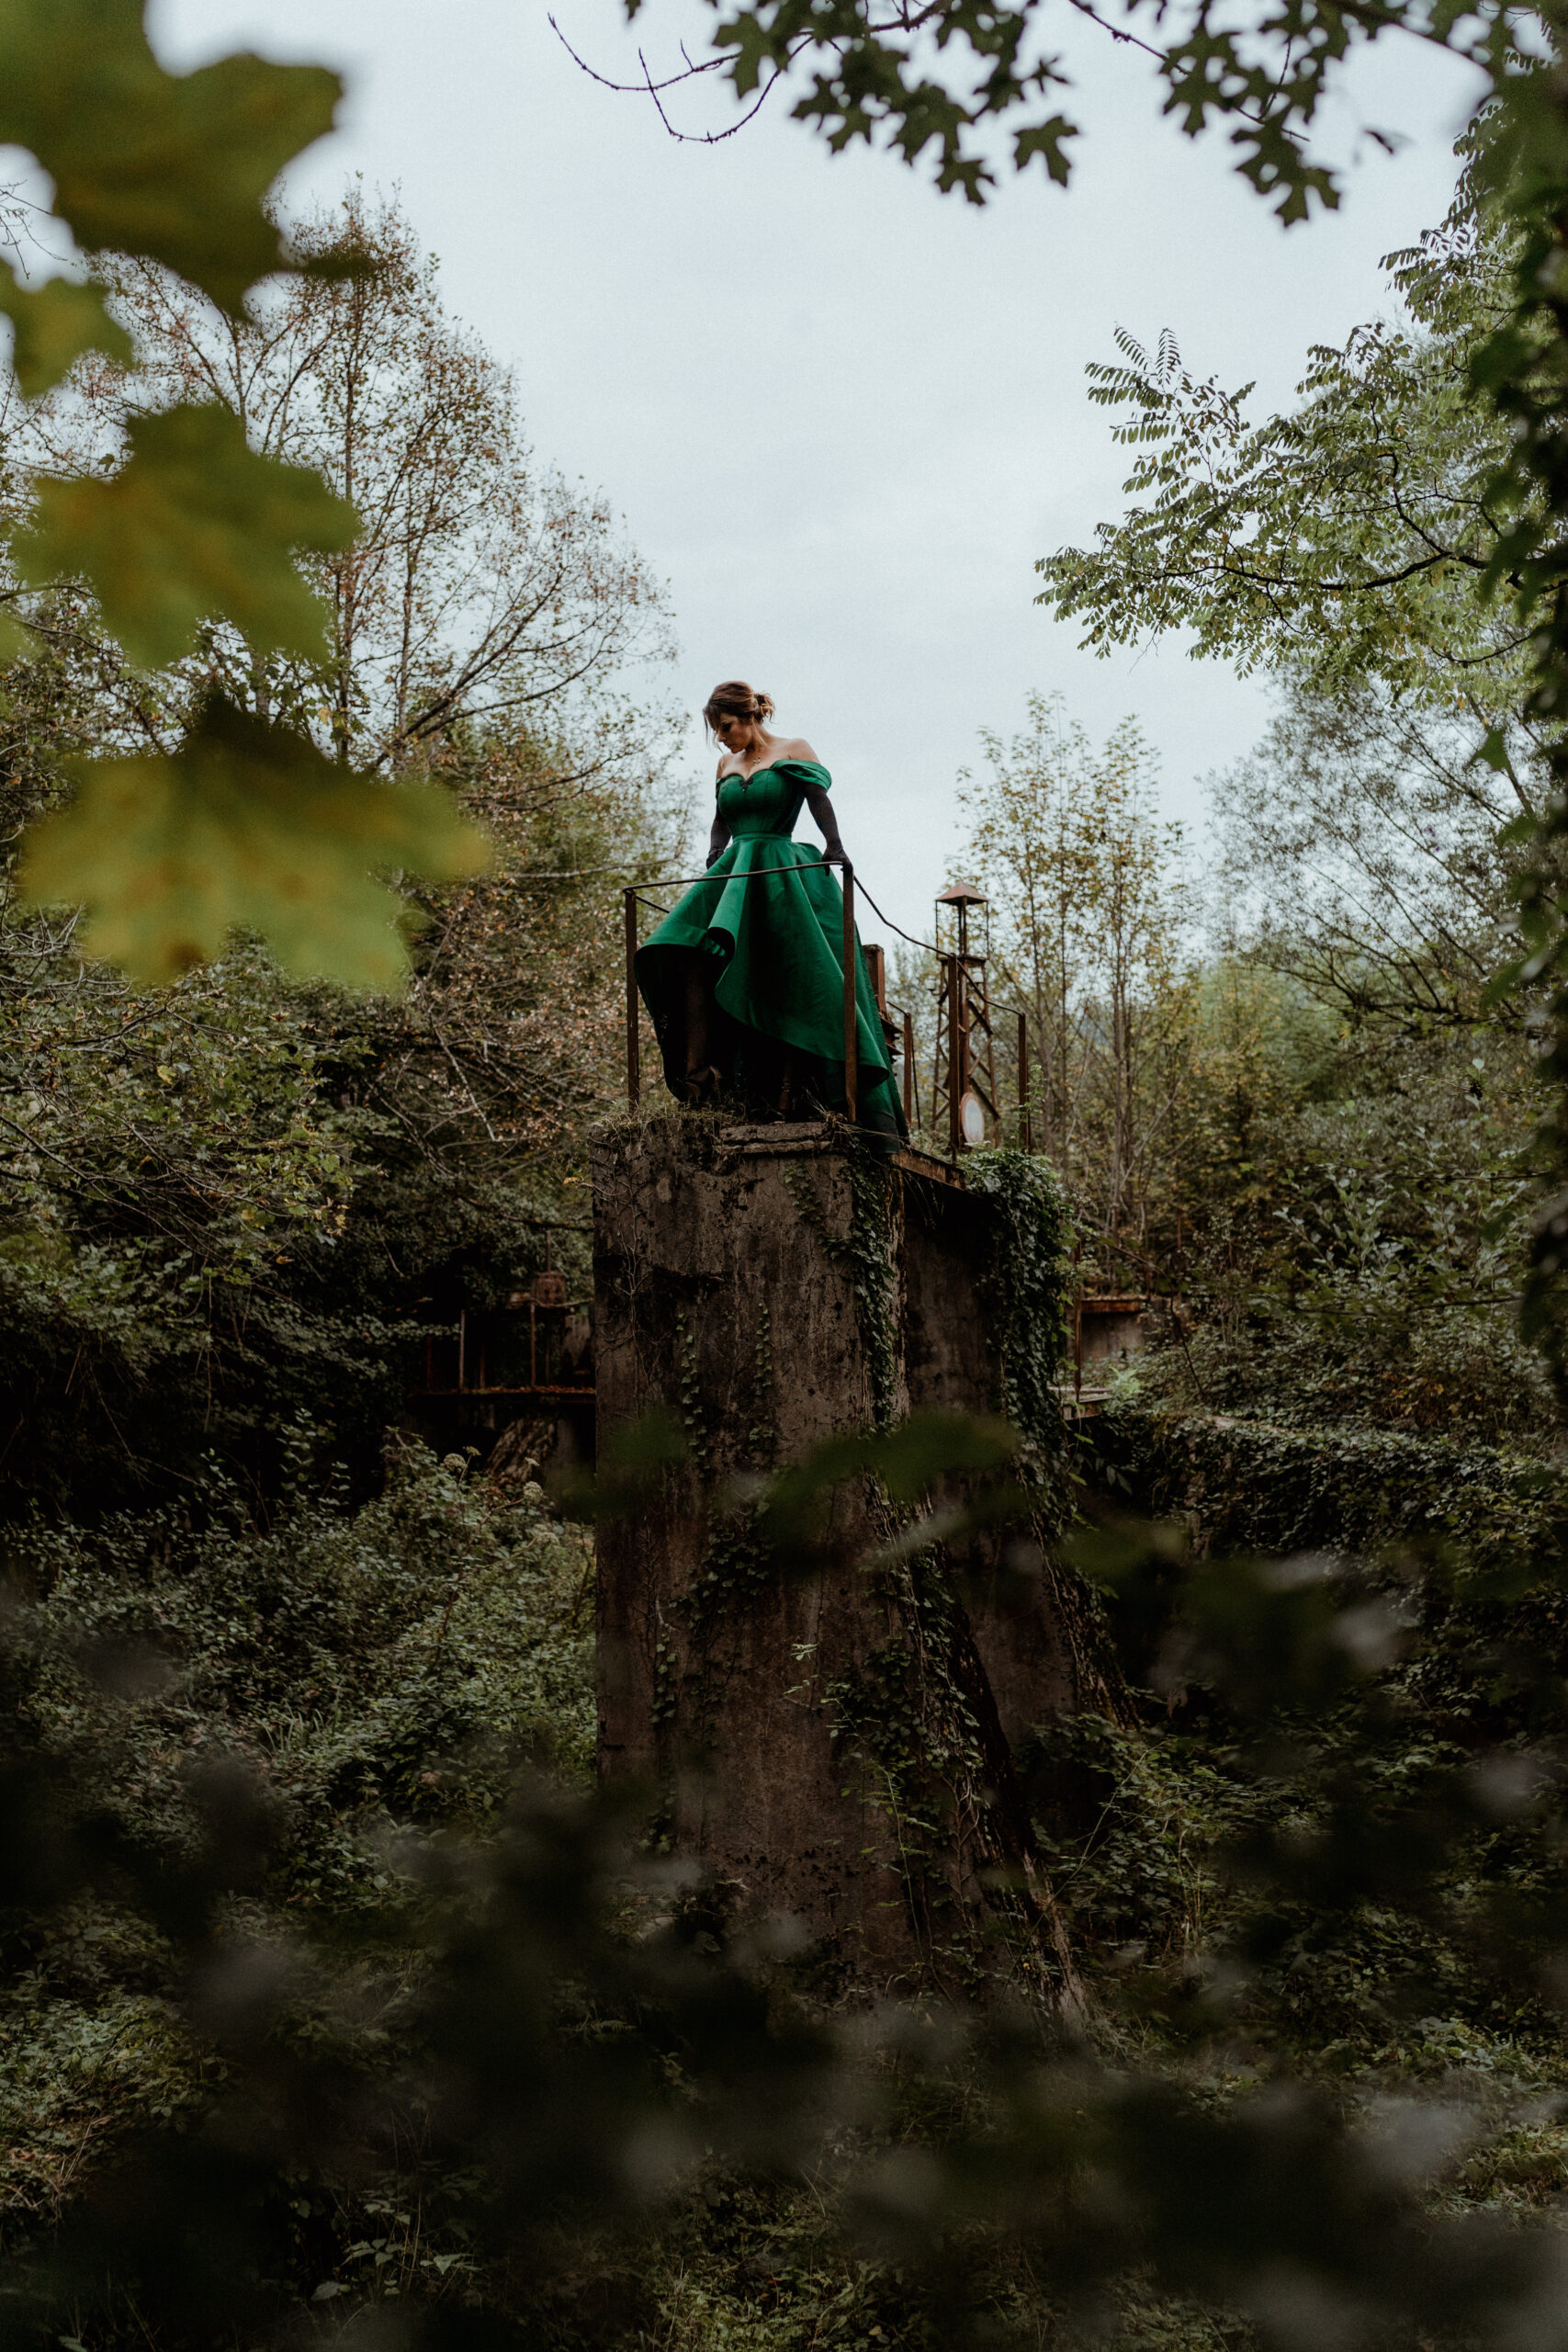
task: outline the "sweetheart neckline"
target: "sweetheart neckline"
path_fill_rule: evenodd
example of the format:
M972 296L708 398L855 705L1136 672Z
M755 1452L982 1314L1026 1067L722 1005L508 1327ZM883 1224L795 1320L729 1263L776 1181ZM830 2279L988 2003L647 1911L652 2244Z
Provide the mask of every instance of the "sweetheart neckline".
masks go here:
M825 775L829 774L821 762L786 757L769 763L746 776L736 771L730 771L716 778L716 790L720 789L725 782L739 781L744 788L766 773L781 771L788 767L817 769Z

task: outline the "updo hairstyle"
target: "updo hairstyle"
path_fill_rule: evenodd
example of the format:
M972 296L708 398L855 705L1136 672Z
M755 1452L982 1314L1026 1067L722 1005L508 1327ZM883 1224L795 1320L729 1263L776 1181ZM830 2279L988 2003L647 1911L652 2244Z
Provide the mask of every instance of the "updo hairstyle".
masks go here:
M758 692L744 681L729 680L716 686L704 707L705 722L710 730L715 730L720 719L737 719L762 725L773 714L774 705L771 696Z

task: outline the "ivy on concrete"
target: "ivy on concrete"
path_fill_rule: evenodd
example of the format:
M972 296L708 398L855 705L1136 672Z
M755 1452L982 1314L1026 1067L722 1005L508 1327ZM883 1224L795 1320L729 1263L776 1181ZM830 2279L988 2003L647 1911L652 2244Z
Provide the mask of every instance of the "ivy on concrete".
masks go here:
M836 1234L829 1227L818 1194L801 1169L788 1169L784 1178L803 1220L822 1247L830 1262L845 1273L851 1283L872 1394L874 1426L880 1430L892 1427L897 1381L898 1341L895 1273L892 1259L892 1213L894 1171L887 1160L852 1131L846 1131L843 1151L851 1200L851 1218L848 1235Z
M1529 1561L1559 1558L1568 1539L1568 1484L1562 1473L1498 1449L1397 1432L1339 1428L1296 1429L1190 1408L1169 1408L1126 1397L1112 1400L1090 1431L1098 1476L1143 1516L1182 1521L1201 1553L1239 1550L1286 1555L1309 1549L1358 1556L1411 1546L1444 1557L1462 1579L1514 1571Z
M1022 1466L1043 1501L1048 1494L1055 1532L1059 1532L1067 1516L1066 1436L1058 1388L1068 1345L1072 1223L1065 1191L1055 1169L1043 1158L1014 1149L976 1154L964 1166L969 1188L986 1197L993 1213L984 1283L985 1302L996 1338L1000 1412L1023 1442Z
M863 1569L886 1617L886 1637L820 1690L837 1753L886 1826L888 1863L932 1972L954 1994L970 1994L996 1975L1055 2002L1069 1988L1070 1970L1049 1893L1030 1879L1028 1818L977 1655L954 1561L940 1538L911 1533L931 1499L920 1477L884 1479L874 1461L861 1469L879 1547ZM981 1305L997 1364L995 1405L1021 1442L1009 1471L1021 1473L1023 1517L1044 1547L1067 1520L1071 1489L1057 1384L1067 1329L1069 1216L1058 1180L1043 1162L1010 1151L975 1157L965 1171L987 1226ZM690 1463L710 1497L703 1562L679 1606L693 1640L693 1662L678 1699L661 1650L660 1720L700 1726L712 1706L709 1645L721 1621L750 1606L785 1565L768 1510L771 1489L739 1496L714 1492L716 1465L690 1327L679 1327L681 1408ZM801 1221L851 1289L863 1359L872 1441L897 1441L900 1374L896 1166L848 1133L838 1143L848 1194L847 1231L835 1229L808 1165L785 1168L783 1177ZM773 1337L765 1319L758 1331L751 1394L744 1402L750 1469L760 1480L778 1466ZM1051 1573L1075 1589L1057 1597L1071 1617L1078 1578L1055 1565ZM934 1491L952 1464L932 1454L929 1485Z

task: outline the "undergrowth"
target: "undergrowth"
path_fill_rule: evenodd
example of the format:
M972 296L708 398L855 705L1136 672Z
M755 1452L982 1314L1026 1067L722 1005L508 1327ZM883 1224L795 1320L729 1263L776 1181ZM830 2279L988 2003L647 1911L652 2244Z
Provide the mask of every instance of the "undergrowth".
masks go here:
M103 1836L139 1845L195 1841L193 1799L242 1769L265 1804L270 1860L249 1901L285 1968L292 1941L304 1930L339 1945L351 1973L371 1957L385 1971L373 2007L394 2002L408 1963L384 1936L400 1891L399 1838L445 1826L479 1835L498 1818L520 1770L532 1765L579 1786L591 1777L593 1736L591 1544L548 1513L537 1485L490 1486L408 1438L390 1441L383 1494L355 1510L346 1506L340 1474L312 1467L312 1431L298 1427L282 1501L261 1524L217 1462L183 1507L112 1518L91 1530L38 1523L11 1532L5 1707L39 1760L66 1763ZM101 1900L70 1902L46 1920L6 1928L9 1979L0 2001L0 2202L23 2215L52 2212L87 2165L141 2124L198 2106L221 2068L180 2022L170 1949L138 1913Z

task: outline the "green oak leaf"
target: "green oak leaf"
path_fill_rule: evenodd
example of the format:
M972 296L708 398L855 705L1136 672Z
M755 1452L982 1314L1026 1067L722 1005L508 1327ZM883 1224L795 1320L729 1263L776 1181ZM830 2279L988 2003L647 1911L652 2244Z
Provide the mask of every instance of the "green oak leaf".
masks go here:
M130 458L111 479L46 479L36 489L36 522L13 543L19 576L35 586L68 576L89 582L109 628L133 660L153 668L166 665L193 649L202 622L223 617L235 625L256 651L283 650L319 660L326 650L325 612L291 561L292 548L334 551L349 544L357 525L353 508L329 491L315 473L251 450L239 419L226 406L192 404L134 419L129 429Z
M404 871L437 882L478 873L490 854L485 837L438 788L364 775L328 761L308 739L213 697L185 743L173 754L80 759L68 764L78 789L71 805L30 828L21 845L21 888L31 904L80 903L86 910L82 944L146 983L167 983L193 965L217 957L235 927L259 933L281 967L299 978L322 977L354 987L396 991L406 975L409 908L380 876Z
M1078 136L1077 127L1059 113L1043 123L1029 126L1015 137L1013 160L1016 168L1021 172L1035 154L1041 155L1049 179L1065 188L1069 184L1071 164L1066 150L1066 141Z
M12 367L23 396L34 400L58 383L85 352L95 349L124 367L135 364L130 336L108 313L99 287L59 277L33 289L24 287L9 266L0 261L0 311L13 324Z
M250 54L233 54L187 74L171 75L159 63L145 36L142 0L0 0L0 141L29 149L55 181L56 207L85 251L130 251L164 262L236 315L251 285L288 262L277 227L264 207L265 193L288 162L332 128L343 85L323 67L274 64Z

